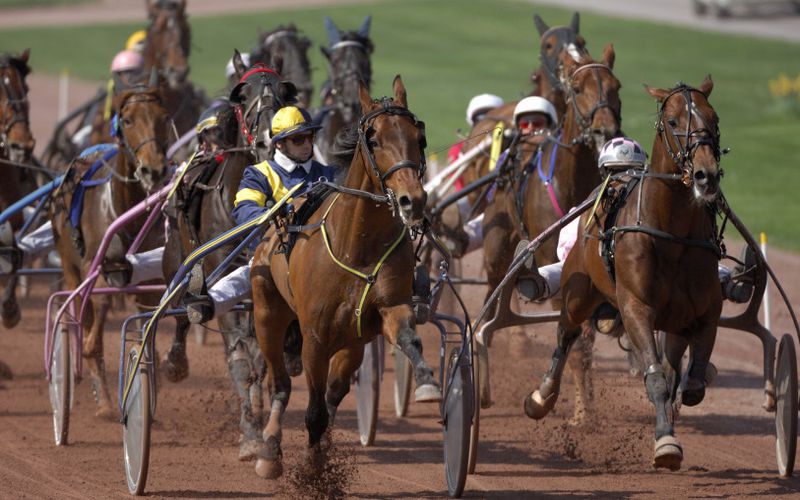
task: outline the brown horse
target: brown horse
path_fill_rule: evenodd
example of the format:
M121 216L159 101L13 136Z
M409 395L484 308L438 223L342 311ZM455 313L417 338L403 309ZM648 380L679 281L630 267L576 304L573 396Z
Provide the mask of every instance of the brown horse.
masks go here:
M563 301L552 365L539 388L525 399L525 412L532 418L543 418L555 406L566 355L581 330L580 326L601 302L608 301L619 309L626 330L646 367L644 382L649 400L654 404L656 413L654 466L678 470L682 460L682 448L674 435L671 403L675 402L680 378L680 361L686 347L691 348L687 381L681 384L681 403L688 406L698 405L704 399L706 370L713 347L722 304L717 265L720 252L716 222L716 201L719 196L720 160L718 117L707 100L714 85L708 76L698 89L683 84L671 89L646 88L659 104L651 166L642 172L619 181L617 192L626 192L608 202L614 209L583 214L580 227L588 229L577 241L565 263L561 281ZM654 330L668 331L666 354L667 370L677 375L667 376L656 351ZM603 259L611 259L608 270Z
M4 210L35 186L34 177L30 172L20 167L3 162L3 160L25 164L29 163L35 143L30 129L29 118L28 88L24 78L31 72L28 64L29 50L25 50L20 56L6 54L0 55L0 175L3 179L0 183L0 211ZM0 315L5 328L12 328L19 323L21 316L15 293L18 277L14 275L2 279L4 286ZM21 227L23 220L21 211L0 227L0 246L16 249L15 233Z
M82 240L85 251L81 253L73 241L69 214L74 190L81 172L74 172L70 180L64 182L55 197L51 212L54 233L67 287L74 290L82 280L96 253L107 227L121 214L145 198L163 180L166 173L166 154L168 131L168 118L156 88L152 86L126 90L114 97L114 108L120 117L119 150L116 156L100 175L107 175L111 169L111 178L107 183L86 189L81 219ZM103 327L111 296L103 295L91 301L83 326L89 332L83 340L83 356L87 358L94 392L99 407L96 414L105 417L113 415L105 374L103 346ZM124 262L124 255L140 227L133 225L115 236L104 260L109 264ZM163 233L153 230L142 245L141 250L153 249L163 244ZM158 296L147 295L139 299L153 305L158 303Z
M612 70L615 56L610 44L605 50L600 63L585 57L577 61L565 52L561 63L567 88L568 106L557 141L546 141L539 149L522 142L517 149L517 168L509 169L504 179L499 180L493 202L486 207L483 224L484 244L484 263L490 290L494 290L503 278L513 259L514 249L520 241L538 235L570 209L584 200L601 181L597 166L598 151L607 140L620 134L621 123L620 84ZM591 363L592 337L581 342L582 357L572 357L576 386L575 422L580 422L587 413L592 394L588 368ZM556 240L550 239L543 244L536 262L543 264L556 262Z
M279 25L275 30L259 34L259 45L251 54L250 61L251 65L261 62L271 67L281 66L280 74L287 80L293 83L298 93L298 105L303 108L308 108L311 102L313 87L310 71L310 65L307 53L312 41L302 35L294 24ZM280 58L280 65L276 60Z
M267 361L272 408L264 434L268 452L257 461L256 472L272 479L281 474L281 424L291 391L291 381L283 361L284 332L291 321L298 318L303 337L302 356L310 395L305 421L309 434L308 447L312 458L322 458L320 441L334 419L337 407L349 390L351 378L361 363L364 345L380 334L402 350L415 368L418 401L440 400L441 394L430 368L423 359L421 342L415 331L415 318L411 304L414 263L413 243L408 237L408 229L422 223L426 194L420 182L424 169L424 133L421 124L407 108L406 91L399 75L394 79L394 99L372 100L364 85L359 88L363 115L359 121L355 153L342 186L351 190L327 199L309 221L312 228L300 233L291 255L277 252L280 237L259 245L251 271L257 339Z

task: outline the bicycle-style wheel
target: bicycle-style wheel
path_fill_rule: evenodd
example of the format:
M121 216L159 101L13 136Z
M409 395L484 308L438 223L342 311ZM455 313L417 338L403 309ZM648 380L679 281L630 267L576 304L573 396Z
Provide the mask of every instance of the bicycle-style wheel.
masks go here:
M777 462L780 475L784 477L791 476L793 471L797 444L798 420L798 383L796 351L792 338L789 334L784 334L781 339L778 354L775 379L776 387L776 413L775 417L776 433L776 450Z
M130 493L136 495L140 495L144 492L149 465L150 437L152 418L151 414L150 373L145 357L137 370L132 382L124 410L123 420L124 424L123 429L124 459L127 486ZM137 347L133 347L129 353L125 381L129 380L132 371L140 354Z
M372 446L374 442L377 420L379 401L380 375L380 364L378 344L379 336L365 346L363 360L356 374L355 385L355 393L357 405L357 417L360 440L362 446Z
M411 363L398 347L393 347L393 356L395 373L394 392L395 408L397 417L405 417L407 414L411 394L413 369Z
M56 325L51 348L49 395L53 416L54 436L56 446L63 446L68 444L69 421L73 386L74 386L74 375L72 370L70 336L67 329L62 325Z
M474 389L471 382L468 363L459 363L459 350L455 349L449 357L445 387L446 392L444 396L442 410L442 419L444 423L444 463L448 492L451 497L458 498L462 495L466 480L469 457L470 439L470 432L473 408L472 402Z

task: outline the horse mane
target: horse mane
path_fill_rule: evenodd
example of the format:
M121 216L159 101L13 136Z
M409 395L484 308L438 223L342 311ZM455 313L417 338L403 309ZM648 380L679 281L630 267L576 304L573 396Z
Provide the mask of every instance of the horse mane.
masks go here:
M358 125L342 128L337 134L334 141L334 149L330 152L333 154L335 163L342 169L348 168L352 162L358 145Z

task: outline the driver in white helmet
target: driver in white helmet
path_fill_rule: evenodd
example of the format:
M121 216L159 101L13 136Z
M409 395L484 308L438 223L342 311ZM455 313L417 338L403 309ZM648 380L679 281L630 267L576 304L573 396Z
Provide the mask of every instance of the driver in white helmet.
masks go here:
M560 231L557 249L558 262L537 269L533 253L524 266L527 271L517 280L517 290L522 298L529 301L543 301L556 295L559 291L563 264L577 239L580 218L576 218ZM598 166L603 176L610 175L617 171L631 169L644 169L648 157L638 141L625 137L610 139L603 147L598 158ZM737 303L744 303L749 301L753 291L752 272L755 262L752 249L748 246L743 249L742 260L745 265L738 265L732 270L721 264L717 265L724 298ZM521 240L515 252L515 259L530 243L526 240Z
M558 126L558 117L554 106L547 99L537 96L532 96L520 100L514 109L513 118L514 127L520 135L520 140L537 148L541 146L544 141ZM468 199L464 197L459 200L457 204L449 206L443 213L442 218L445 233L442 238L456 258L458 258L481 247L483 240L482 228L483 224L483 214L476 216L461 228L461 221L468 217L471 207ZM502 162L507 150L501 157L497 164Z

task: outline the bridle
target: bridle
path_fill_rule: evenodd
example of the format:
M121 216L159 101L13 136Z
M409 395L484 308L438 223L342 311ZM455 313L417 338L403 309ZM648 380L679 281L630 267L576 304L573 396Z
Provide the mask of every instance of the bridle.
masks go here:
M681 180L686 186L690 186L693 182L694 167L693 160L696 150L701 146L705 145L711 148L717 163L719 163L721 155L719 130L713 123L710 127L706 120L697 110L692 99L692 92L703 92L684 84L680 84L673 90L661 102L655 127L664 144L666 150L681 173ZM677 94L681 95L684 99L688 116L686 131L680 131L675 129L676 124L674 119L663 120L667 103L671 97ZM691 129L692 116L696 116L701 123L701 128ZM674 142L675 148L670 143L670 136ZM722 176L721 168L718 175Z
M264 54L271 54L272 46L277 42L284 39L290 40L291 42L283 45L296 48L297 52L288 57L283 58L284 65L282 71L285 75L295 86L298 91L311 92L313 88L308 73L308 66L304 68L301 59L307 61L300 47L304 40L308 44L308 39L304 37L301 39L298 35L297 31L293 29L280 29L264 37L266 38L260 43ZM298 66L307 73L304 75L293 75L291 69ZM305 77L306 81L300 82L298 77ZM287 63L291 63L292 67L287 69Z
M386 180L397 171L408 168L416 171L417 177L421 180L424 176L426 168L426 163L424 151L426 146L425 127L424 122L418 120L416 116L407 109L403 107L395 105L391 98L384 97L376 101L382 105L359 118L358 129L358 141L375 176L379 180L381 191L395 214L398 212L396 198L392 190L386 186ZM416 128L422 132L419 143L420 153L420 160L419 164L407 159L399 161L382 173L378 167L370 142L369 137L374 130L370 124L380 115L391 115L408 117Z
M263 65L257 65L245 73L240 79L239 83L231 94L235 93L245 85L254 85L257 89L256 97L245 107L241 102L233 106L240 128L243 137L246 141L248 146L255 150L257 146L256 138L259 137L260 132L259 128L262 114L266 109L278 109L285 104L278 95L273 86L276 79L281 77L276 71ZM268 95L276 102L271 106L266 106L263 99ZM249 128L247 119L255 111L253 126ZM259 81L253 82L253 77L257 77ZM269 92L265 93L266 88Z
M356 88L359 80L362 80L368 89L371 81L371 68L369 64L369 48L363 43L356 40L344 40L336 43L330 48L332 60L334 52L348 48L355 48L361 51L365 57L364 61L359 58L348 58L343 60L345 64L341 71L334 71L335 65L331 63L330 74L331 72L333 82L331 93L335 96L340 96L335 100L335 105L342 113L346 121L350 122L353 115L357 114L359 105L357 94L354 98L352 102L344 102L344 85L349 81L354 81Z
M179 12L177 4L167 1L158 2L158 6L167 18L164 22L164 30L155 31L157 18L154 19L148 32L148 45L154 36L150 34L158 33L161 37L165 37L169 36L161 50L152 52L158 68L165 75L172 73L178 73L178 70L168 65L167 58L169 54L169 50L174 50L174 48L180 48L184 61L188 64L188 60L190 53L190 45L188 40L183 35L183 27L185 23L182 24L178 18Z
M149 143L154 142L158 145L158 137L155 135L141 141L135 146L131 145L125 136L121 122L117 127L117 136L122 149L126 155L135 164L137 173L142 166L142 162L137 155L142 148ZM122 103L118 112L118 120L122 120L123 111L128 104L154 102L161 105L161 100L158 96L150 94L143 95L138 93L134 93ZM142 181L136 174L133 178L124 177L115 172L116 178L123 182L132 183Z
M0 89L2 89L6 98L2 104L3 107L11 110L10 119L2 124L2 131L0 131L0 152L8 158L10 145L8 139L8 135L14 125L21 123L29 128L29 101L25 92L20 96L15 93L11 80L5 72L0 77ZM13 65L7 62L0 62L0 69L14 69L14 73L21 89L25 89L25 85L19 72Z
M599 63L588 63L579 67L573 72L564 86L566 90L567 102L571 103L580 132L573 141L573 144L581 143L588 145L593 139L591 131L591 126L595 115L600 109L607 108L611 111L617 123L621 123L621 116L619 110L612 107L608 99L608 91L604 86L600 75L600 71L606 71L614 78L612 69L607 65ZM581 111L577 103L576 94L572 84L577 74L585 70L590 70L594 73L597 86L597 94L599 97L591 110L586 115Z

